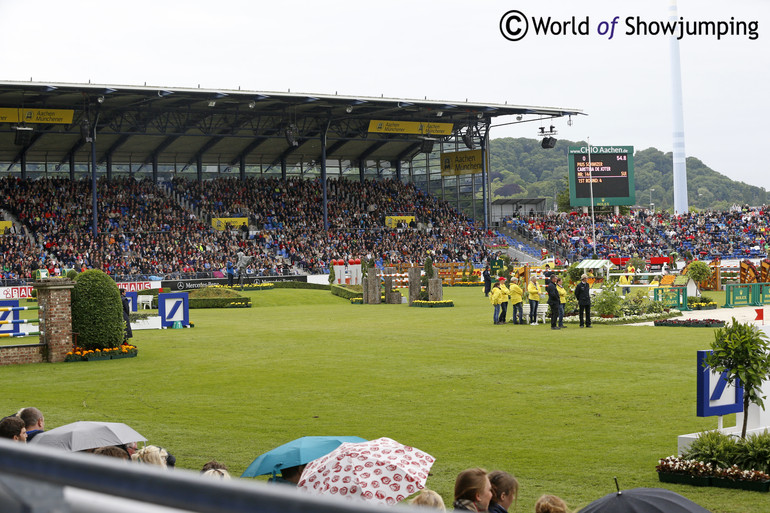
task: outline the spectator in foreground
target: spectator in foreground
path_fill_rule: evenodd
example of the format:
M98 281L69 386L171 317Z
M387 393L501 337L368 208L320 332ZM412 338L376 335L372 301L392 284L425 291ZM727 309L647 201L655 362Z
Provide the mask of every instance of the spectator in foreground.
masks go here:
M446 508L442 498L437 492L429 489L422 489L419 494L409 501L411 505L434 508L442 511L446 511Z
M131 457L133 461L160 466L165 468L174 466L173 463L169 466L169 459L172 458L166 450L160 447L152 445L148 445L136 451Z
M27 439L26 429L23 421L21 418L14 416L9 416L0 420L0 438L7 438L22 443L26 443Z
M535 513L569 513L569 511L566 504L560 497L552 495L542 495L535 504Z
M19 411L17 415L25 424L27 436L27 442L29 442L37 435L44 432L44 418L42 412L38 409L34 407L28 407Z
M268 483L275 483L286 484L296 486L299 482L306 465L298 465L300 466L288 467L281 470L281 477L276 476L268 479Z
M97 448L93 451L93 454L98 455L111 457L120 459L125 460L131 460L126 450L121 447L117 446L104 446Z
M454 493L455 499L453 504L454 510L460 510L476 512L482 512L487 511L492 496L491 485L485 470L481 468L473 468L461 472L456 479Z
M517 500L519 483L513 475L503 471L497 470L489 473L488 476L491 486L492 496L488 510L491 513L507 513L512 503Z

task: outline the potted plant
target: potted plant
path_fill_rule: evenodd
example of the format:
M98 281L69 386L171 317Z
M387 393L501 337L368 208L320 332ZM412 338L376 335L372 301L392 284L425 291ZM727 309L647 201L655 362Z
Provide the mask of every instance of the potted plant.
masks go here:
M711 343L712 352L707 357L705 362L714 372L721 373L726 372L726 379L727 383L735 386L742 385L744 389L744 395L743 408L744 412L741 438L745 438L748 418L748 406L753 403L762 408L764 407L762 392L761 388L764 381L770 378L770 344L766 335L758 327L751 323L739 323L734 317L731 324L715 330L715 340Z

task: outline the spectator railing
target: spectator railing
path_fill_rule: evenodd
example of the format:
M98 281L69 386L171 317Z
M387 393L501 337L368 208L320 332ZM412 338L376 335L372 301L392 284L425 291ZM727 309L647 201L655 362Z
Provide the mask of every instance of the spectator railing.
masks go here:
M352 501L335 497L321 497L304 493L285 485L270 485L260 482L235 479L224 480L201 476L194 472L178 469L173 471L146 464L134 464L102 456L73 453L0 439L0 511L7 513L25 512L46 513L94 513L98 512L125 513L140 511L147 513L197 512L204 513L291 513L295 512L334 513L382 513L393 509L360 501ZM406 506L405 512L417 512L417 509Z

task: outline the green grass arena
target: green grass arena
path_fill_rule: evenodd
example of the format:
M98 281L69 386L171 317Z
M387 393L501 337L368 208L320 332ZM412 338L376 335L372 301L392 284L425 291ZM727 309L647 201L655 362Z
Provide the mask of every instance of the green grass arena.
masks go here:
M2 413L8 415L25 406L38 406L45 415L47 429L78 420L126 422L155 444L166 448L177 457L177 467L197 470L209 459L223 461L237 477L258 454L303 435L356 435L369 439L386 436L424 450L436 458L427 486L439 492L450 506L455 476L463 469L476 466L513 472L521 484L518 505L510 511L529 512L541 493L557 494L574 510L614 490L614 476L623 488L664 486L717 513L767 512L769 496L755 492L659 483L655 469L658 459L676 453L676 435L716 428L717 418L696 418L696 350L709 348L713 329L594 325L593 329L550 330L548 326L494 326L491 321L492 308L480 288L444 288L444 298L454 300L455 308L410 308L406 305L354 305L325 291L284 289L248 292L254 307L247 309L190 310L190 319L196 328L135 331L132 341L140 349L138 358L106 361L25 365L0 367ZM724 424L734 425L733 415Z

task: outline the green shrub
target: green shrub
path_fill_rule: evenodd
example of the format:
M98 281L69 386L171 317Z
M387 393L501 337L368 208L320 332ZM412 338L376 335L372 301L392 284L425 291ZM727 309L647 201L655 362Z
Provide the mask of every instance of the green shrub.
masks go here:
M576 283L580 281L581 277L584 272L584 270L577 267L578 263L573 263L567 268L565 272L567 279L571 283Z
M735 462L740 468L758 470L766 473L770 473L770 434L767 430L762 433L749 435L740 442L740 451Z
M727 468L733 465L739 457L740 449L740 445L735 437L729 436L718 431L714 430L701 433L699 437L684 451L682 456L687 459L692 459L700 461L724 468Z
M78 334L77 342L79 346L85 349L100 349L120 346L124 339L124 324L121 298L116 284L108 275L101 271L93 269L79 274L75 280L75 285L72 291L72 316L73 332Z
M622 299L615 286L607 286L594 298L593 303L594 309L599 316L618 316L622 315Z
M345 299L358 298L363 298L363 290L356 290L355 288L337 285L331 285L331 293L336 296L341 297ZM352 286L357 288L362 289L362 286Z
M71 269L66 272L66 277L71 280L73 280L78 276L79 272L73 269Z

